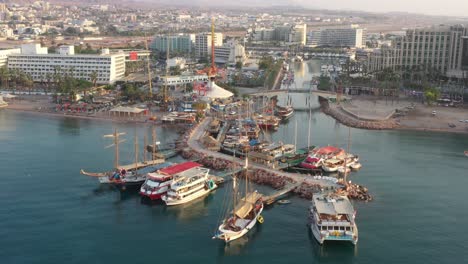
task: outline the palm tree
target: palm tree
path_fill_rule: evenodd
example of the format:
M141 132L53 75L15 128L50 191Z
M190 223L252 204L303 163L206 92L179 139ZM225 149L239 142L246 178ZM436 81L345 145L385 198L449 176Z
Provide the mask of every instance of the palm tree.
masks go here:
M93 84L93 88L97 87L96 86L97 81L98 77L98 75L97 71L93 71L91 72L89 77L91 81Z
M0 68L0 76L2 87L8 89L9 85L10 72L9 71L6 65L4 67Z
M48 72L47 74L46 72L45 78L47 90L46 88L46 95L48 91L49 92L50 92L51 84L53 78L52 74Z
M24 77L24 81L23 83L28 89L29 94L31 94L32 88L34 87L34 83L32 75L29 73L25 73L23 79Z

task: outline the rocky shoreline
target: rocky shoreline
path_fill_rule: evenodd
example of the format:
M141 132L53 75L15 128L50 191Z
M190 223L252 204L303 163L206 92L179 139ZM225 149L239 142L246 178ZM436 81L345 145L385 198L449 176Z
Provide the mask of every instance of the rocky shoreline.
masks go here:
M378 121L366 121L357 119L349 115L344 113L338 109L330 106L328 100L319 97L319 100L322 112L332 117L344 125L356 128L361 128L371 130L386 130L399 128L399 126L393 119Z

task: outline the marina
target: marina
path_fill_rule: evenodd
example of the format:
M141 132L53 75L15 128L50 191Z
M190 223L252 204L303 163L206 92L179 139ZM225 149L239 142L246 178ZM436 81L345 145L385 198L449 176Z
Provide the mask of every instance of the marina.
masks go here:
M356 261L367 263L379 260L384 263L402 258L416 259L431 263L442 260L439 251L422 256L406 249L405 245L411 243L413 248L423 249L430 245L445 251L453 248L445 243L456 243L457 239L453 236L444 236L444 244L431 240L422 242L427 235L450 234L456 230L449 225L442 225L429 222L427 218L411 217L415 215L428 215L428 210L440 217L442 223L452 223L444 215L456 214L464 218L465 210L454 212L447 204L452 203L459 208L465 208L465 204L457 202L466 182L463 171L467 168L456 164L467 159L463 154L463 136L457 135L366 131L352 129L352 149L367 166L355 174L350 174L349 179L367 186L377 196L371 205L359 202L355 203L359 233L358 254L344 245L329 243L321 247L306 227L310 199L301 199L294 195L287 198L292 204L264 208L262 213L265 222L255 231L235 241L227 248L219 247L218 241L211 239L222 206L220 201L230 186L226 185L204 199L196 200L190 204L166 208L157 203L146 206L139 196L126 192L119 194L98 185L94 179L77 175L77 169L85 163L91 171L113 163L113 150L102 148L110 142L102 139L102 135L112 129L112 125L80 120L42 118L40 123L35 123L35 130L48 132L35 139L41 142L42 150L57 150L60 155L53 169L47 165L52 157L38 155L40 150L26 147L32 142L27 129L37 117L23 113L0 112L0 119L5 125L0 128L2 137L11 141L12 145L3 145L0 151L4 158L1 163L9 162L16 168L22 168L17 178L8 178L2 184L12 185L27 180L31 183L23 186L23 190L37 195L34 203L28 196L18 196L14 201L5 197L13 193L7 187L1 195L2 207L12 213L6 214L1 224L16 228L8 231L10 236L16 238L8 243L33 252L43 251L50 252L52 259L64 259L62 254L48 249L51 245L65 253L76 252L77 247L83 251L89 242L89 234L94 234L93 245L108 244L115 240L107 232L118 233L122 242L128 244L130 248L141 251L140 258L150 261L153 257L150 244L141 243L137 246L131 246L133 241L158 243L161 248L159 255L163 259L183 261L188 258L174 255L181 247L188 247L206 256L203 261L213 264L210 253L215 249L214 256L230 263L270 257L285 261L284 254L297 254L299 260L324 259L330 254L344 256L335 263L350 263ZM335 121L320 113L313 113L315 128L311 142L323 146L325 141L345 149L348 129L342 126L336 126ZM448 181L437 174L413 165L441 159L442 155L449 155L453 157L440 165L440 169L447 171L450 182L457 182L450 193L443 192L439 187ZM294 114L289 124L283 125L272 135L272 139L294 142L294 119L308 120L306 112ZM28 218L18 221L18 215L22 211L39 220L41 224L40 230L47 233L47 237L35 235L29 232L32 226ZM86 253L95 258L130 260L134 257L118 252L109 255L104 251ZM123 143L121 147L123 164L130 164L133 159L133 145ZM17 156L6 155L14 146L23 157L32 161L31 165L18 166ZM172 129L158 127L158 138L173 142L178 138L171 137ZM305 146L307 125L299 123L298 145ZM385 247L398 247L398 252L389 257L375 247L376 242ZM58 148L48 137L59 137L65 146L74 146L73 153ZM388 155L397 155L404 161L399 168L387 163ZM56 206L68 213L54 226L44 224L57 218ZM7 263L10 258L24 259L4 244ZM426 147L433 148L442 145L442 152L419 155ZM256 180L266 182L271 178L266 171L255 175ZM67 240L71 236L81 242L72 247L59 241ZM119 131L133 131L133 125L118 124ZM272 246L271 241L289 243L290 247ZM150 127L143 127L138 129L140 135L151 132ZM256 189L267 195L270 191L259 184ZM52 182L65 186L65 189L50 188ZM436 203L426 204L436 194L440 200ZM177 245L166 244L167 237L173 238ZM6 174L13 174L12 166L6 166ZM22 137L21 141L12 138L13 133ZM398 210L398 218L387 214ZM388 225L397 225L406 231L395 228L388 228ZM240 250L233 254L232 249L240 244ZM409 238L407 230L418 231ZM375 148L386 149L385 153L375 152ZM386 143L378 139L383 135L388 139ZM91 151L96 154L91 157L86 154ZM75 230L76 224L80 227L80 233ZM48 246L33 242L47 242ZM364 139L374 145L364 144ZM411 220L403 222L402 218ZM8 128L17 127L14 131ZM392 188L382 188L386 185Z
M107 215L108 221L104 222L91 214L92 224L123 232L124 241L135 241L131 231L139 230L138 241L156 241L166 252L161 253L162 258L184 262L185 257L173 255L183 245L207 255L205 262L213 262L208 249L218 248L217 257L233 263L232 248L240 248L235 255L244 261L261 256L285 261L281 247L271 246L271 241L289 243L298 249L286 248L287 254L295 254L305 261L311 258L323 259L325 252L345 255L345 260L337 263L380 258L371 250L373 242L390 246L391 241L382 241L374 236L386 235L396 241L397 237L386 230L378 213L383 206L416 210L411 204L401 204L401 200L379 186L391 184L399 186L402 197L409 199L410 185L423 184L429 190L428 182L421 183L414 175L421 175L408 164L396 169L387 163L387 155L398 155L414 163L426 159L421 156L410 156L408 152L421 151L420 145L399 143L402 138L415 142L421 142L416 135L383 131L390 143L381 143L376 132L351 129L340 124L318 111L296 111L274 129L257 128L255 119L247 121L250 114L239 107L230 119L217 119L210 115L191 125L184 122L174 125L156 127L158 138L142 143L141 136L153 133L152 124L141 125L136 129L134 124L100 124L83 120L47 119L36 127L60 127L53 135L69 140L77 153L68 156L81 164L69 164L67 170L83 167L90 171L98 171L104 166L112 164L112 150L102 148L109 143L102 135L115 128L113 141L119 133L136 130L134 143L122 144L117 140L121 153L113 171L98 173L82 172L106 181L111 173L119 171L121 178L131 180L133 171L142 176L136 192L125 189L107 189L108 184L100 184L89 177L67 178L68 185L75 184L74 191L67 193L74 199L85 196L87 201L81 207L86 212L95 212L93 207L98 206L99 215ZM431 135L435 142L445 142L447 151L457 147L441 136ZM320 203L315 197L320 197L326 208L334 207L334 211L313 210ZM7 122L10 114L28 121L28 114L0 113ZM96 243L112 243L103 232L92 231L103 236ZM357 226L359 224L359 245L350 250L343 240L355 245L358 241ZM188 162L196 165L179 170L170 169ZM452 161L442 167L460 175L460 167L446 168ZM424 178L433 182L439 181L430 173L425 173ZM67 198L63 203L76 207L76 201ZM165 244L168 237L177 242L177 246ZM232 197L231 206L226 206L224 197ZM91 151L96 154L96 161L86 155ZM150 260L152 256L142 252L142 258ZM385 148L385 154L376 152L375 148ZM237 188L241 192L234 196L229 193ZM401 186L399 182L411 182L409 186ZM109 205L109 199L117 201L113 206ZM117 252L120 259L130 259ZM119 220L114 220L110 215L118 215ZM451 209L435 206L442 211ZM411 217L405 211L402 216ZM288 238L294 238L294 242L288 242ZM144 244L141 249L150 250ZM338 205L347 201L347 206ZM64 236L56 232L55 237ZM160 147L175 144L169 148ZM452 175L462 182L462 178ZM138 145L146 146L139 150ZM244 181L250 184L237 184Z

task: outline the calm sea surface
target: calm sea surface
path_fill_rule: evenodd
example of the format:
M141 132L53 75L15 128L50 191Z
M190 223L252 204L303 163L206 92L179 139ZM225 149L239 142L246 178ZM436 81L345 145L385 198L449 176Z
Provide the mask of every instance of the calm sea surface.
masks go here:
M101 137L115 128L127 132L127 142L122 145L122 161L132 161L132 137L136 132L142 141L143 134L150 135L151 127L143 125L114 124L107 122L48 117L2 110L0 115L0 263L340 263L466 263L468 228L468 204L467 200L468 176L468 158L463 156L463 151L468 148L468 136L437 133L352 130L351 151L360 155L363 165L361 171L351 174L351 180L368 187L376 200L368 203L356 202L359 242L356 248L349 244L331 243L320 247L306 227L308 201L292 196L290 205L276 205L264 211L265 223L250 232L248 237L234 242L228 246L211 239L219 220L225 188L221 188L206 198L181 207L167 207L159 203L147 204L134 192L121 193L99 185L96 179L80 175L78 170L101 171L113 166L113 150L103 148L111 142ZM319 112L312 112L311 144L346 146L348 128ZM297 120L298 145L307 145L308 113L299 112L276 132L269 136L273 139L293 144ZM172 142L178 136L173 126L157 129L158 139L163 142Z

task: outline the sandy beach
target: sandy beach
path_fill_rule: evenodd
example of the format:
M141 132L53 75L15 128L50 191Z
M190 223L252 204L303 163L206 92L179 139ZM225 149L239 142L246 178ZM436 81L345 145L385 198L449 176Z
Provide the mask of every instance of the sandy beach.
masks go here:
M468 117L468 109L439 106L430 106L415 102L411 100L403 99L394 102L376 99L373 97L353 97L352 101L343 103L339 106L335 104L330 104L331 109L337 111L340 115L340 122L345 123L344 119L354 124L347 124L357 128L372 129L371 126L375 126L375 129L391 129L459 133L468 133L468 122L464 122ZM148 120L149 116L133 117L124 117L112 116L108 111L104 111L89 115L85 113L57 112L54 109L55 105L50 100L48 96L34 95L24 95L19 98L7 101L9 105L3 109L15 111L20 111L58 117L78 118L116 122L154 123ZM398 117L389 117L397 109L404 110L405 114ZM160 112L153 112L150 114L160 120L164 113ZM161 124L157 120L154 124ZM431 113L436 110L435 116ZM329 114L337 119L333 114Z
M135 123L149 123L160 124L161 121L147 121L150 116L132 117L125 117L113 116L107 111L98 112L93 114L66 112L55 112L55 104L49 101L49 97L41 95L24 95L22 96L8 101L8 106L3 109L14 111L18 111L50 116L53 117L57 117L76 118L94 120L115 122L128 123L134 122ZM152 112L151 115L156 116L158 120L162 117L163 113L159 112Z

